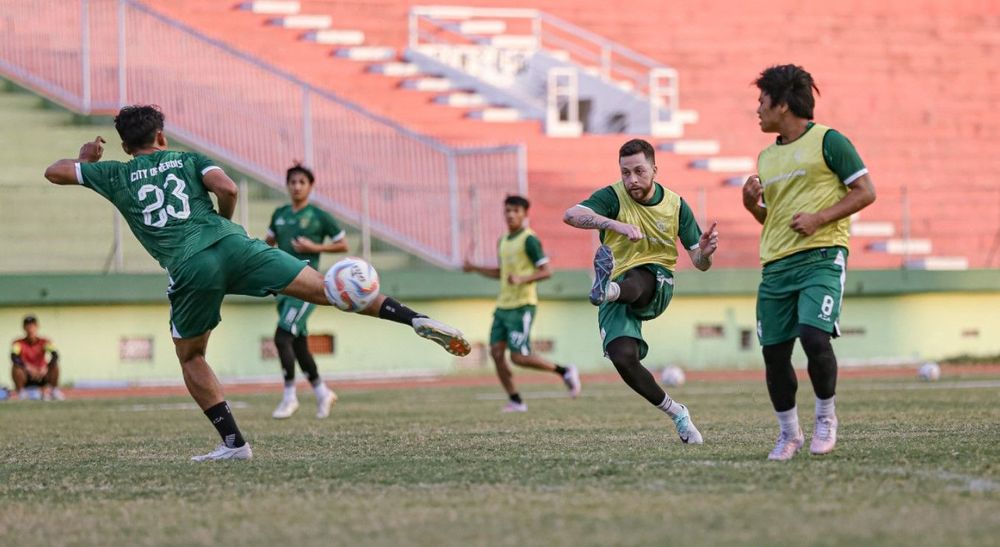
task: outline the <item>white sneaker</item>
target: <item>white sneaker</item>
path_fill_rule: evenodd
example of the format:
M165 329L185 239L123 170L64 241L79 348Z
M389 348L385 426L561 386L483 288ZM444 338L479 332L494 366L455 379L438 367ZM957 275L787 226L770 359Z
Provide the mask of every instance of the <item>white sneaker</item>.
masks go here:
M49 400L54 401L65 401L65 396L59 388L52 388L49 394Z
M562 377L565 384L572 398L575 398L579 396L582 387L577 367L574 365L568 365L565 372Z
M252 458L252 451L249 442L240 447L232 448L227 447L224 443L220 443L213 451L207 454L192 457L191 461L199 462L225 460L248 460Z
M703 437L690 419L690 413L685 405L678 403L676 404L681 407L681 412L672 418L681 441L685 444L703 444Z
M297 399L283 399L281 402L272 414L272 418L277 419L286 419L291 417L299 407L299 403Z
M836 414L828 416L817 416L810 448L810 452L814 455L823 455L831 452L836 446L838 422Z
M460 331L445 324L427 317L419 317L413 320L413 327L417 335L430 340L441 346L450 353L457 356L463 356L468 355L471 351L471 346Z
M804 444L804 436L801 427L795 436L789 437L780 432L775 446L768 456L768 460L775 461L789 461L801 449Z
M317 410L316 417L319 419L327 418L330 414L331 408L337 401L338 397L334 391L328 389L326 397L317 400Z
M509 401L502 409L501 412L506 413L523 412L527 412L527 406L525 402L518 403L513 401Z

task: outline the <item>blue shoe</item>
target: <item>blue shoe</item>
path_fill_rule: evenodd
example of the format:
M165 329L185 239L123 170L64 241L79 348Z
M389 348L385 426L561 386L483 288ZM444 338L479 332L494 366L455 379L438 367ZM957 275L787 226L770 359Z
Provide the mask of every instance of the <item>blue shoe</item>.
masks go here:
M681 441L685 444L703 444L703 437L690 419L690 415L686 406L678 403L682 411L672 418Z
M604 302L607 295L607 291L611 278L611 274L615 266L614 259L610 248L606 245L601 245L595 254L594 261L595 280L589 295L589 300L593 305L598 306Z

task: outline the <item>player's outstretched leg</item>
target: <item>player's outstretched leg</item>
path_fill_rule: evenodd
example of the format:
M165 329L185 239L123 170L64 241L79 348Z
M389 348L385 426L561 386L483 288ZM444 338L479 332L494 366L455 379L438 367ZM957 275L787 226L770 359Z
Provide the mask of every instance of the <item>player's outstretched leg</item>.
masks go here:
M623 379L631 388L671 418L682 442L686 444L703 444L703 438L699 431L692 421L687 407L671 399L657 383L654 377L641 363L639 359L639 345L637 339L629 337L619 337L609 343L607 347L607 354Z
M835 394L837 375L837 361L830 341L831 333L806 325L799 325L801 343L808 360L808 372L816 395L815 414L815 425L809 451L814 455L821 455L829 453L834 449L837 439L838 420L835 411Z
M384 295L379 295L371 304L358 313L403 324L412 327L417 335L435 342L453 355L464 356L471 352L471 346L459 330L412 310L395 300ZM311 268L303 268L299 275L280 292L319 305L333 305L326 297L323 275Z
M764 346L762 350L766 368L766 381L769 395L779 423L780 431L773 449L768 456L769 461L786 461L794 457L804 444L804 437L798 421L796 402L797 380L791 360L795 339L780 343Z
M221 460L247 460L252 458L252 451L250 446L244 439L236 423L228 403L224 398L222 388L204 356L210 331L198 337L174 340L176 352L181 364L184 380L189 392L218 431L222 441L214 450L206 454L192 457L193 461L199 462Z

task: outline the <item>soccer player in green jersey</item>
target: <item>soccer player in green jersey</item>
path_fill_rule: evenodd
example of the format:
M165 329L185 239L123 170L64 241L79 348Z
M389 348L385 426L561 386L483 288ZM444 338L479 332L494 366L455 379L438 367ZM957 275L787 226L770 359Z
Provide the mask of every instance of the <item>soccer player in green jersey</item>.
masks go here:
M297 163L286 171L286 185L292 204L279 207L272 215L265 241L301 260L305 261L314 269L319 269L320 253L326 252L333 253L348 251L344 232L332 216L308 201L316 178L311 170ZM284 394L281 402L272 414L273 419L289 419L299 407L295 385L295 366L296 360L313 388L317 399L317 418L326 418L338 397L320 378L315 360L308 347L307 322L316 305L290 296L277 295L277 305L279 318L274 340L283 371L284 381Z
M683 443L702 444L702 436L691 420L687 407L671 399L641 362L648 352L648 346L641 334L642 322L654 319L664 312L673 295L673 272L678 254L676 242L679 238L696 268L704 272L712 266L712 256L719 245L715 223L703 234L689 206L681 197L654 180L657 173L654 150L648 142L636 138L625 143L618 152L621 180L594 193L587 200L566 210L564 221L571 226L584 229L599 229L602 244L595 255L594 264L596 277L590 295L591 303L598 306L598 322L604 350L625 382L635 391L671 418Z
M330 305L324 290L324 276L289 254L247 236L245 229L231 221L237 201L237 187L224 171L200 154L167 150L163 115L156 106L135 105L123 107L114 120L124 151L134 158L126 162L101 161L104 139L100 137L82 146L77 159L60 159L46 169L45 178L58 185L82 185L97 192L117 208L142 246L167 270L169 281L170 327L187 389L220 434L222 441L211 453L191 458L196 461L252 458L252 452L236 424L219 382L205 359L208 337L221 320L219 312L225 294L264 296L280 293L315 304ZM417 313L389 297L381 295L361 313L411 326L419 336L430 339L455 355L467 355L471 347L458 330ZM208 192L216 194L220 207L216 212Z
M572 397L579 396L581 386L578 371L574 365L562 366L551 362L531 352L530 331L535 317L538 299L536 283L551 276L548 257L543 252L541 243L533 230L526 226L526 219L530 203L525 197L513 195L504 200L504 214L509 232L498 240L498 267L480 267L466 261L462 270L500 280L500 289L490 333L490 351L500 381L510 399L503 412L526 412L527 408L514 384L511 370L505 359L505 353L509 348L511 361L518 366L554 373L562 378Z
M812 76L798 65L781 65L765 69L755 82L760 92L757 112L762 132L778 134L776 142L759 153L757 174L748 178L743 189L743 205L763 227L760 250L763 271L757 299L757 329L766 369L766 384L781 430L768 459L782 461L792 458L804 444L804 436L799 425L796 406L797 379L791 360L795 339L799 338L808 360L808 372L815 394L815 424L810 450L814 455L830 453L836 444L838 422L834 402L838 366L830 339L839 335L838 322L843 301L849 233L849 216L874 202L876 193L866 168L852 144L841 133L812 121L815 102L812 91L816 88Z

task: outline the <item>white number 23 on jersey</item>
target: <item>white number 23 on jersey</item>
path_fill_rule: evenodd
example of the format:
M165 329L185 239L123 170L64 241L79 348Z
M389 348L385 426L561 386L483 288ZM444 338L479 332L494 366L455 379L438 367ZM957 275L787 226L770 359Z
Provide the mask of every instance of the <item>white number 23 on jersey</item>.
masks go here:
M138 200L143 204L152 195L152 202L145 206L143 210L143 220L146 225L159 228L165 226L168 220L168 216L178 219L187 219L190 214L189 199L185 192L186 183L175 175L171 174L166 177L164 188L169 188L173 182L173 189L170 193L170 197L175 197L179 203L179 209L169 202L164 208L165 200L164 189L150 184L143 185L138 191Z

